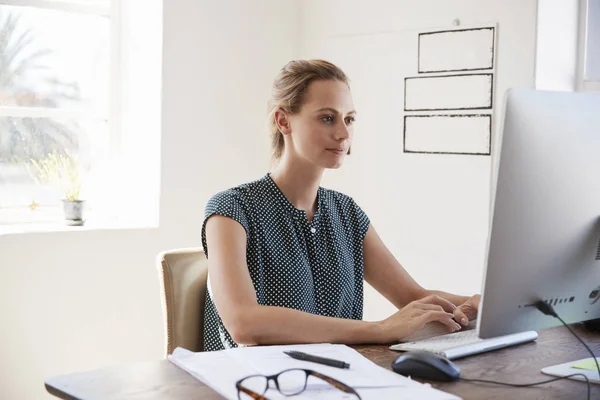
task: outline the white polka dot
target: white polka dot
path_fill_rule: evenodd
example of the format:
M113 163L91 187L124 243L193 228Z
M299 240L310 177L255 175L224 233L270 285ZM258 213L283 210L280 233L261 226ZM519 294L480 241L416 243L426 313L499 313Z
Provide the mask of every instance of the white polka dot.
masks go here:
M370 223L368 217L350 197L338 192L322 188L318 189L318 208L312 220L308 221L305 213L291 205L268 174L261 179L217 194L210 199L206 207L202 233L202 244L208 258L209 252L206 243L205 225L208 218L216 214L232 218L243 226L247 235L247 264L259 304L291 308L315 314L341 318L362 319L364 266L363 259L363 241ZM205 304L204 345L206 351L237 347L224 326L211 296L207 291Z

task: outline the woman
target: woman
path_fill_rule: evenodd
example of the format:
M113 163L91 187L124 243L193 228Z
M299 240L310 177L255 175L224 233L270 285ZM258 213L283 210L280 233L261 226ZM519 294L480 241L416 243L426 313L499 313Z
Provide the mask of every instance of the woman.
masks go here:
M282 69L273 86L269 118L276 164L272 172L258 180L217 194L208 201L202 232L202 242L208 259L209 285L206 301L204 336L205 350L218 350L243 345L329 342L350 344L363 343L389 343L397 341L435 320L445 324L450 332L458 329L476 315L480 296L467 297L423 289L413 280L385 246L363 211L349 196L319 186L324 169L340 168L350 148L355 114L347 77L337 66L323 60L291 61ZM383 321L373 322L362 321L363 295L363 278L400 310Z

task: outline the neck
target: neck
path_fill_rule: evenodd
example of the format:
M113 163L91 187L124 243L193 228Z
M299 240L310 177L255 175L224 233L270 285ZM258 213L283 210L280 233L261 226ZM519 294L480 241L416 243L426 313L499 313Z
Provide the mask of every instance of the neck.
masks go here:
M304 210L309 215L315 214L317 207L317 194L323 172L323 168L314 166L302 165L302 161L294 162L284 155L278 164L270 174L271 177L285 196L297 209Z

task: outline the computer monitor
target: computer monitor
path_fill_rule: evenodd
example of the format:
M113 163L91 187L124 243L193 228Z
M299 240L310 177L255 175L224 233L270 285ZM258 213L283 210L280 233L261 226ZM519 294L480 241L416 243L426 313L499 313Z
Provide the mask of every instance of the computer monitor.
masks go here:
M569 324L600 317L600 94L540 91L529 89L515 89L507 92L500 150L493 161L491 214L481 301L477 324L478 334L482 339L531 330L538 330L560 324L556 318L545 315L532 305L539 299L551 303L559 315Z

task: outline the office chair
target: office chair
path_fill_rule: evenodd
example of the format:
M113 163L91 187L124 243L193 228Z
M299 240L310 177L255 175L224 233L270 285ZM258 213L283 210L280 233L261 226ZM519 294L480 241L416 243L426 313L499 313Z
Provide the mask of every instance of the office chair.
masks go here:
M158 254L156 262L159 273L165 337L165 357L172 353L176 347L182 347L194 352L203 351L203 336L204 310L208 271L207 260L201 248L183 248L165 251Z

